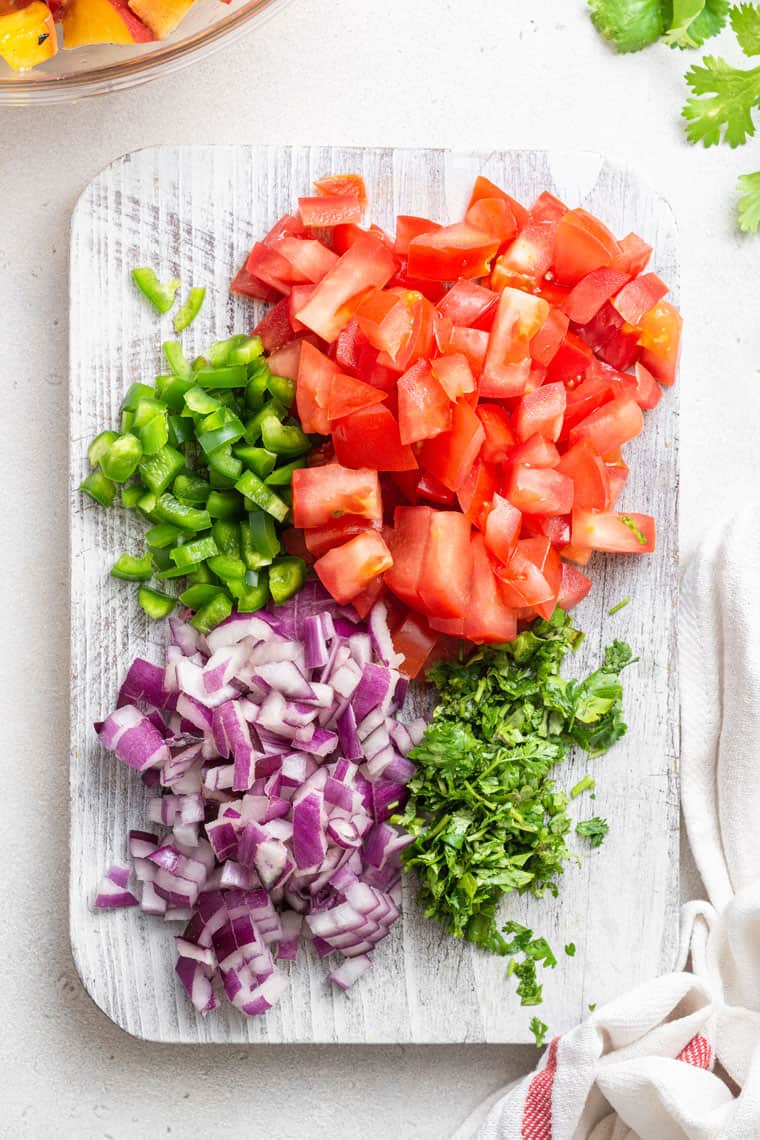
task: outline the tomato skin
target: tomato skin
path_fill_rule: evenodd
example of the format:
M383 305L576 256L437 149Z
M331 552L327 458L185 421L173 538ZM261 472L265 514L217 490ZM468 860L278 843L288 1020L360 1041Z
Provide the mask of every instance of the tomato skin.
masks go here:
M331 517L328 521L298 533L303 533L306 551L316 560L328 551L352 538L368 529L377 529L380 523L355 514L344 514L337 518Z
M519 226L511 207L503 198L482 198L470 206L465 215L465 221L476 229L492 235L497 238L500 244L512 240L517 234Z
M517 437L522 442L537 434L550 441L556 442L561 432L566 406L566 389L562 382L553 382L544 385L532 392L526 393L520 400L515 410L513 423Z
M492 501L499 489L500 485L497 469L483 462L477 462L470 470L457 493L457 499L461 510L474 526L484 531L487 515Z
M359 516L368 520L379 522L382 518L382 505L379 480L377 471L366 469L348 469L335 462L321 466L297 469L293 472L292 481L294 526L306 529L335 523L337 517L344 515Z
M331 249L340 257L369 231L354 223L338 224L331 228L329 237Z
M482 397L507 398L522 395L526 388L531 366L530 341L546 321L549 311L549 304L542 299L512 288L507 287L502 292L492 330L489 339L485 363L481 379L480 392Z
M574 486L572 480L553 468L531 468L516 464L512 469L507 483L506 494L510 502L522 512L529 514L552 515L570 514L573 503Z
M267 302L277 301L281 295L281 291L263 283L247 270L247 259L234 278L230 286L230 292L236 295L249 297Z
M634 398L640 407L645 410L649 410L657 406L662 396L662 391L654 377L641 362L636 362L634 374L636 382L635 394Z
M574 505L588 509L605 510L610 506L610 486L607 468L602 458L586 438L581 438L570 447L561 458L557 468L561 473L572 479L574 487Z
M456 495L428 472L424 472L420 477L416 487L416 497L437 505L454 506L456 502Z
M593 354L589 346L572 331L568 331L563 341L547 369L547 381L561 381L565 384L582 379L593 359Z
M413 609L419 610L422 604L419 590L426 544L433 510L429 507L397 507L394 513L394 525L386 537L393 559L393 566L386 572L385 583L395 595Z
M614 267L633 277L643 272L652 254L652 248L634 233L630 233L619 241L619 253L614 263Z
M400 666L400 671L412 679L418 676L430 658L438 641L438 637L425 620L418 615L410 612L404 618L402 622L392 633L392 639L396 652L404 656L404 660Z
M433 374L451 401L455 401L461 397L475 392L476 388L475 380L467 358L460 353L435 358L431 363Z
M369 530L350 539L340 547L333 548L315 562L314 569L322 583L334 599L341 604L347 603L364 591L393 564L392 556L382 537L377 531Z
M531 221L559 221L568 211L568 207L559 199L549 191L543 191L530 208L529 213Z
M374 234L368 233L361 236L339 259L335 265L318 284L317 288L305 307L298 312L298 318L301 322L328 342L334 341L353 316L348 307L350 302L372 287L382 288L397 270L395 257L385 244Z
M514 447L515 439L509 414L502 406L490 403L480 403L475 410L485 432L485 439L480 451L480 458L488 464L501 464L505 463Z
M352 597L351 603L361 620L365 620L376 603L383 595L387 596L385 585L382 577L378 577L371 582L367 587L353 598Z
M506 286L514 284L516 279L526 286L533 286L544 278L553 261L557 223L552 221L529 221L508 248L495 262L491 277L491 287L499 292Z
M419 360L399 378L397 388L400 437L402 444L409 444L434 437L451 429L453 415L453 404L433 373L431 366L426 360Z
M288 297L284 297L268 310L253 330L254 335L260 336L266 352L273 353L280 349L294 339L295 334L290 321Z
M301 347L296 384L296 407L303 430L308 434L328 435L330 431L330 421L328 415L331 385L336 369L332 361L312 345L305 341Z
M522 525L522 513L505 498L496 493L493 497L493 505L487 516L485 527L485 542L489 552L496 560L504 564L508 563L516 548Z
M432 511L428 521L428 533L423 558L421 575L418 589L424 609L430 615L441 618L462 618L465 614L470 594L472 561L470 535L471 531L469 520L462 514L452 511Z
M370 467L375 470L394 471L415 470L418 465L411 447L401 443L398 420L383 404L356 412L334 423L332 430L337 461L350 468L361 468Z
M475 412L461 399L454 406L452 429L424 442L420 453L421 465L456 494L464 482L485 440L485 432Z
M291 266L294 273L306 278L307 282L316 283L322 279L337 262L338 258L334 252L317 240L292 236L288 235L282 238L277 246L277 252L285 258Z
M601 267L592 271L574 285L563 305L563 310L574 323L586 324L593 319L606 302L625 287L630 280L628 275L613 268Z
M644 365L662 385L671 386L675 381L680 354L682 319L677 309L667 301L661 301L641 319L639 343L643 349L641 360Z
M481 200L498 198L506 202L509 206L519 227L523 227L528 219L528 212L522 205L503 190L488 179L483 176L477 176L473 188L468 204L468 210L476 203Z
M314 186L320 195L328 196L351 197L356 198L362 208L366 207L368 200L365 183L361 176L354 173L340 174L326 176L314 182Z
M563 562L561 583L557 603L559 607L566 611L570 610L586 597L592 586L591 579L573 566Z
M583 437L587 438L598 453L602 454L611 451L634 438L642 431L644 422L642 411L636 402L628 396L624 395L615 398L599 407L569 431L569 437L571 444Z
M357 197L350 195L330 195L328 196L306 197L299 198L299 214L304 225L308 228L329 228L336 225L360 223L362 215L362 207Z
M290 324L294 333L303 332L308 332L305 326L298 321L296 314L299 309L304 306L315 289L315 285L311 284L304 284L302 285L295 285L291 287L288 297L288 315Z
M446 355L464 355L468 362L474 375L478 377L481 376L485 363L489 340L489 334L481 330L455 326L450 329L447 341L447 347L443 350Z
M496 571L501 583L502 592L507 604L519 610L527 607L550 606L549 614L553 611L559 587L561 568L558 575L556 564L551 563L549 576L544 573L544 567L552 549L550 541L545 538L521 539L510 561L506 566L498 566Z
M393 358L412 335L412 322L413 304L418 299L417 295L400 291L373 289L361 302L356 309L355 317L361 331L372 346L381 352L386 352Z
M612 266L621 251L613 235L601 221L583 209L579 208L567 212L557 225L553 264L557 279L560 283L573 285L595 269Z
M558 309L552 308L546 320L530 341L530 354L534 362L545 367L549 366L554 359L568 333L569 323L569 318Z
M600 360L620 370L629 369L642 354L642 350L638 343L638 330L626 328L622 319L610 302L606 302L593 319L584 326L577 326L577 332L590 347Z
M361 330L357 320L354 316L336 338L334 358L338 368L356 375L362 348L369 346L369 342Z
M572 525L572 544L610 553L645 554L654 552L656 543L654 519L650 516L636 513L594 512L578 508L573 510ZM627 526L624 520L630 521Z
M511 464L535 468L556 468L560 461L560 454L556 446L550 441L541 436L536 434L518 446L514 448L509 457Z
M489 234L475 229L466 223L455 223L428 234L420 235L410 241L408 255L408 271L410 276L439 281L448 281L460 278L475 278L485 276L490 270L490 263L498 251L499 241Z
M346 416L373 406L386 400L387 394L373 386L346 374L335 372L331 375L327 396L326 416L331 423Z
M514 640L517 634L517 617L515 611L507 604L500 583L497 579L482 535L475 533L472 538L472 580L471 593L465 616L464 633L465 637L477 643L500 643Z
M422 217L407 215L399 215L396 219L396 234L394 246L395 252L404 257L408 256L410 242L417 237L435 232L442 228L440 224Z
M649 273L635 278L622 288L612 300L612 304L624 321L633 326L638 326L645 314L649 312L668 292L668 287L656 273Z
M437 304L439 314L450 319L455 325L471 327L487 313L495 307L498 301L498 294L470 280L461 279L455 282Z

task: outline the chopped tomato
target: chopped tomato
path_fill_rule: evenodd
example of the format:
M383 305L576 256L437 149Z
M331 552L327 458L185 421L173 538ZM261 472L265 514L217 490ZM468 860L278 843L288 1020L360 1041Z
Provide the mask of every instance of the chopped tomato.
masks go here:
M300 237L307 236L307 233L300 218L294 215L286 214L277 219L277 220L268 232L263 239L263 244L274 247L278 245L284 236L293 236Z
M429 518L428 533L423 558L421 575L418 589L424 609L429 614L437 617L448 618L464 617L469 600L472 559L470 538L471 530L469 520L459 512L449 511L432 511Z
M562 554L562 558L570 561L578 565L586 565L589 561L591 557L592 551L587 547L576 546L571 543L563 547Z
M294 525L308 529L330 523L344 515L357 515L369 520L382 520L382 508L379 479L376 471L367 469L348 469L335 462L321 466L296 469L292 476L293 510Z
M463 279L455 282L437 304L438 313L451 320L454 325L472 327L489 312L494 309L498 301L498 294L472 281Z
M521 465L514 465L507 483L506 493L511 503L521 511L529 514L552 515L569 513L572 508L574 489L572 480L553 468L531 468Z
M353 373L357 372L362 348L369 347L369 343L359 327L358 322L354 316L338 336L334 344L334 359L339 368Z
M493 497L493 505L487 516L485 528L485 543L491 555L498 561L505 564L509 562L516 548L522 524L522 513L507 500L496 493Z
M273 375L284 377L296 381L297 377L301 351L304 342L303 337L290 342L270 355L267 362Z
M610 488L607 468L602 458L587 438L581 438L568 449L560 460L556 469L571 479L574 486L574 504L588 509L604 510L610 505Z
M600 455L611 451L637 436L643 428L643 415L640 408L633 399L624 395L616 398L598 408L579 423L571 430L569 438L571 443L583 437L587 438Z
M315 283L321 280L326 274L338 262L338 256L319 241L291 236L286 236L278 243L277 252L288 261L294 272L303 277L309 282Z
M563 562L561 583L557 601L557 605L566 611L571 609L586 597L592 586L592 582L590 578L574 567Z
M489 272L491 262L498 250L499 240L463 222L444 227L432 233L417 236L410 241L408 255L408 271L411 276L439 281L449 281L460 277L469 278L482 277Z
M636 383L634 399L643 410L649 410L657 406L662 396L662 391L651 372L640 362L636 362L634 373Z
M304 342L300 353L296 386L296 406L303 430L307 433L328 434L330 430L329 407L331 385L336 369L332 361L308 342Z
M666 301L661 301L641 319L639 343L643 348L641 361L660 383L670 386L674 383L679 359L682 319L675 307Z
M371 582L364 590L352 598L351 603L361 619L365 621L378 599L386 593L384 582L382 577L378 577Z
M417 497L438 505L453 506L456 502L456 495L428 472L424 472L418 479L415 491Z
M399 372L403 372L417 360L430 357L433 351L434 341L434 326L435 308L428 299L415 291L407 291L405 302L411 309L411 324L409 336L396 353L386 361L384 354L379 359L380 363L393 365Z
M396 219L396 235L394 247L396 252L404 257L408 256L409 246L411 240L422 235L436 232L442 228L440 224L422 217L407 215L399 215Z
M547 380L552 381L561 381L566 384L580 380L584 375L593 358L593 353L586 343L571 331L568 331L547 369Z
M461 396L468 395L476 390L476 384L467 358L461 353L454 354L440 357L432 361L432 368L434 376L448 396L450 400L455 401Z
M511 424L510 416L504 407L491 403L480 403L476 409L476 413L483 427L485 434L485 439L480 452L481 459L490 464L502 464L506 461L514 447L515 439Z
M421 606L420 585L425 550L433 509L428 507L398 507L394 513L394 525L386 537L393 559L393 565L386 574L385 581L389 589L411 608L419 610Z
M394 471L415 470L418 465L411 447L401 443L398 420L384 405L377 405L354 413L334 423L332 427L336 457L345 467L358 468L370 467L375 470Z
M644 514L630 513L598 512L578 508L573 511L572 526L572 544L612 553L622 553L637 554L652 553L655 549L655 523L652 517Z
M314 182L314 186L320 195L357 198L362 208L366 207L368 201L365 183L360 175L353 173L339 174L326 176Z
M275 248L258 241L253 247L246 263L246 268L248 272L266 284L284 294L288 292L291 284L308 283L309 279L297 269Z
M475 533L472 539L472 567L471 592L465 616L464 636L477 643L499 643L514 640L517 633L517 617L515 611L507 604L501 585L497 579L482 535Z
M529 221L510 246L496 261L493 268L491 280L491 287L499 292L506 286L513 286L522 284L529 287L542 280L553 263L557 223L552 221Z
M562 434L565 438L571 429L598 407L612 399L614 395L613 383L608 372L600 367L597 361L592 361L583 379L576 387L568 388L566 410Z
M457 492L463 484L485 440L485 432L475 412L462 399L454 405L452 429L423 444L420 454L422 465L452 491Z
M558 439L561 431L566 405L566 392L564 384L560 382L553 382L542 386L532 392L528 392L519 400L514 415L514 427L518 438L523 442L535 434L541 435L546 439L554 442Z
M453 416L453 404L433 373L431 365L426 360L420 360L399 378L397 390L400 437L404 445L435 437L451 428Z
M600 359L618 369L627 369L638 359L642 351L638 343L638 330L630 328L626 325L611 303L606 302L594 318L587 325L577 327L578 333Z
M574 323L586 324L593 319L606 302L623 288L629 280L629 276L614 268L602 267L593 270L575 284L563 304L563 310Z
M501 581L502 592L507 603L516 609L546 607L550 617L555 606L561 580L561 563L548 538L521 539L508 565L497 567L497 574ZM549 561L550 552L554 554L556 561Z
M568 333L569 319L566 315L555 308L550 311L546 320L530 341L530 354L533 361L542 366L548 367L554 359Z
M311 527L303 532L306 549L315 559L320 557L328 551L352 538L368 529L377 529L379 523L362 516L353 514L343 514L338 517L332 517L327 521L319 525Z
M465 221L476 229L492 235L497 238L500 244L512 240L518 232L519 226L511 207L503 198L482 198L469 207L465 216Z
M568 207L559 199L549 191L543 191L530 208L529 213L531 221L557 221L568 212Z
M656 273L648 273L634 279L623 287L612 300L613 305L625 322L633 326L638 326L645 314L649 312L668 293L668 287Z
M481 330L455 326L450 329L445 354L460 354L465 356L475 376L480 376L483 370L488 349L489 337L488 333Z
M355 318L361 330L371 345L379 351L386 352L391 356L395 356L412 335L413 313L413 305L419 298L419 294L403 291L375 289L368 293L356 309Z
M368 232L355 242L321 281L305 307L298 312L298 317L301 322L325 340L333 341L353 316L348 306L350 302L373 287L382 287L392 277L396 267L394 256L384 243Z
M480 396L503 398L521 395L525 391L531 367L530 342L532 338L545 322L549 312L549 304L544 300L507 286L502 292L490 337L480 387Z
M485 528L487 514L493 499L499 489L500 483L496 468L483 462L477 462L470 470L457 493L457 500L462 511L471 522L481 530Z
M516 220L518 226L522 227L528 219L528 211L517 201L495 184L483 176L477 176L468 205L468 210L477 202L484 199L500 198L508 204Z
M614 267L631 276L642 273L649 261L653 249L634 233L630 233L619 241L619 253L614 263Z
M357 197L350 195L331 195L327 196L307 197L299 198L299 214L304 225L309 228L329 228L336 225L349 224L357 224L361 221L362 213L362 207Z
M370 586L372 582L393 565L392 556L383 538L377 531L369 530L356 536L341 546L333 548L315 562L314 569L322 583L334 599L340 603L347 603Z
M332 250L340 257L368 232L365 228L353 223L347 223L345 224L337 225L331 228L328 239Z
M275 289L261 281L248 270L246 262L237 273L230 286L230 291L235 295L246 296L268 302L277 301L281 294L281 289Z
M557 224L553 264L558 281L567 284L574 284L594 270L603 267L612 266L620 252L618 244L613 235L601 221L582 208L569 211Z
M288 313L290 325L294 333L308 331L298 320L296 314L298 310L304 306L316 287L314 284L292 285L288 298Z
M333 372L329 383L326 413L328 419L331 423L355 412L363 410L386 400L388 394L369 384L339 372Z
M254 334L259 336L266 352L273 353L292 341L295 335L290 321L288 297L284 297L268 310L253 330Z
M522 465L535 468L556 468L560 461L560 454L557 448L553 443L542 436L535 434L523 443L513 449L509 457L511 463L515 465Z
M438 634L433 631L425 620L416 614L409 612L392 634L394 648L404 659L399 669L409 678L416 678L429 660L438 640Z

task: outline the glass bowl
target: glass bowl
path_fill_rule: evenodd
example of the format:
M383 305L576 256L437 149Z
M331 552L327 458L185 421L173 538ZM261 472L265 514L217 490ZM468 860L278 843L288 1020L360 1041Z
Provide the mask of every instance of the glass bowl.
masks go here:
M215 0L197 0L176 30L165 41L119 46L106 44L83 47L68 51L60 50L56 56L30 71L15 73L0 58L0 106L67 102L134 86L176 71L210 54L226 43L231 42L287 5L291 0L233 0L228 4Z

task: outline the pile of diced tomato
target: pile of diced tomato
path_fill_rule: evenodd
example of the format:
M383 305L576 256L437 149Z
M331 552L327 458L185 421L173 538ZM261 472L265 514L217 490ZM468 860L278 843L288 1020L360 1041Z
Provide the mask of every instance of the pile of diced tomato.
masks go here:
M643 430L644 411L653 408L676 376L682 322L660 277L646 269L652 249L633 232L618 240L598 218L544 191L528 209L484 177L478 177L462 221L445 225L422 217L398 216L395 235L360 224L368 201L359 175L332 176L316 184L317 196L300 199L298 213L284 216L254 248L231 287L238 293L274 303L258 326L273 371L295 380L297 411L305 432L325 437L309 466L293 472L293 517L318 576L335 598L365 614L380 595L391 603L397 644L412 674L423 665L440 637L463 637L477 643L512 640L521 621L578 603L592 586L581 569L593 551L640 554L655 550L655 523L650 516L614 510L629 473L620 449Z

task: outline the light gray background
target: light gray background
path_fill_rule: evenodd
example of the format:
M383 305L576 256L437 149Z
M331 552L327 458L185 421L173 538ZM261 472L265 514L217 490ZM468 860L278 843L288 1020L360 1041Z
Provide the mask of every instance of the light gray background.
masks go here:
M760 329L757 312L760 242L735 234L732 211L735 176L760 164L750 149L701 151L684 143L678 116L687 57L659 46L640 56L614 58L592 32L582 0L295 0L289 10L237 45L172 78L127 93L62 108L0 111L0 373L2 377L2 609L6 633L0 681L6 748L0 768L2 868L0 1006L0 1138L75 1140L157 1140L161 1137L294 1140L430 1140L444 1138L482 1096L535 1062L533 1048L179 1048L140 1044L117 1029L92 1005L75 975L69 951L66 922L68 638L66 538L66 329L68 220L79 192L99 169L122 151L160 142L309 142L474 148L527 146L595 149L632 166L672 201L682 234L682 305L688 324L681 379L682 549L687 557L711 519L739 501L758 476Z

